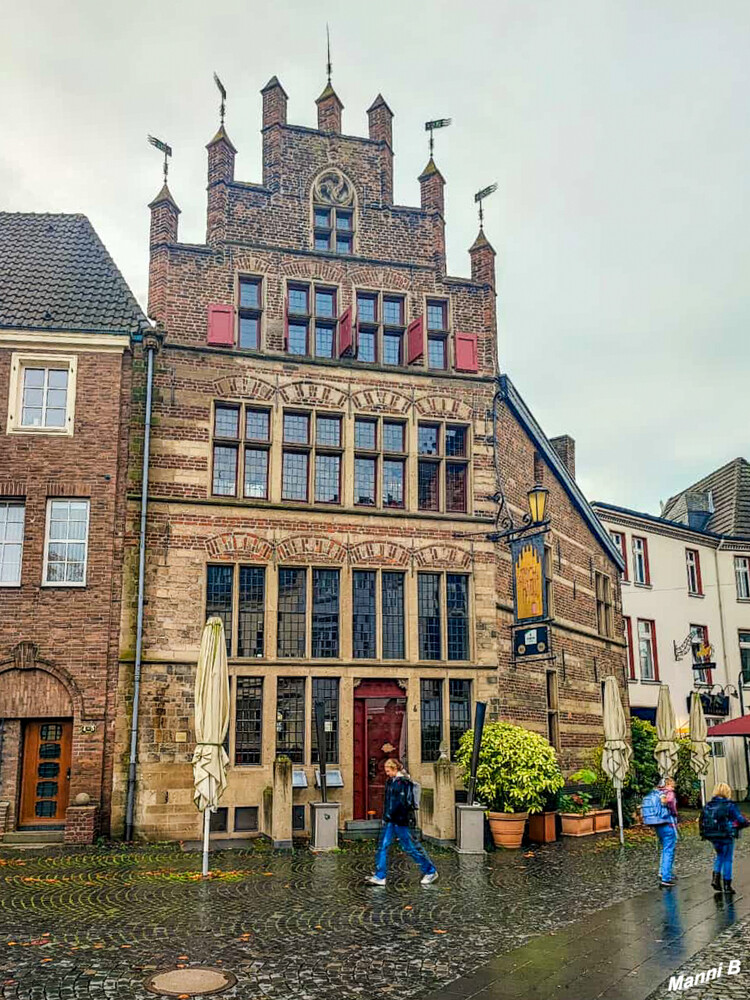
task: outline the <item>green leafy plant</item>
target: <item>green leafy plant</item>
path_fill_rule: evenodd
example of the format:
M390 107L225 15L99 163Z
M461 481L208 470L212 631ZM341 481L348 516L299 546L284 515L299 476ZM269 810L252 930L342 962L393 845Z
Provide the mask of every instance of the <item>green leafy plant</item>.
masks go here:
M476 798L492 811L510 813L526 811L536 813L543 811L550 796L560 790L564 783L555 751L543 737L522 727L502 722L496 722L485 725L480 749L476 788ZM473 730L463 734L456 756L456 761L462 770L464 782L468 783L473 745Z
M690 766L691 746L689 738L683 738L678 741L678 762L675 777L677 798L680 805L692 808L697 808L701 805L700 782Z
M568 794L560 797L560 811L566 813L585 814L591 810L592 798L592 794L581 792Z

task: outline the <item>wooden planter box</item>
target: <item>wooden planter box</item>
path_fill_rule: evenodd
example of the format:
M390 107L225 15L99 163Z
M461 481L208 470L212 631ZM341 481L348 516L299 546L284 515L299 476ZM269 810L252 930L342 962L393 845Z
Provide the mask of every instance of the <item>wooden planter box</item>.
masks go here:
M529 816L528 825L528 835L530 840L540 843L550 843L556 841L556 811L550 811L537 814L533 814Z
M583 836L593 835L595 831L594 824L594 813L590 812L583 814L560 812L562 827L562 835L578 837Z
M609 809L599 810L594 812L594 832L612 832L612 820L613 810Z

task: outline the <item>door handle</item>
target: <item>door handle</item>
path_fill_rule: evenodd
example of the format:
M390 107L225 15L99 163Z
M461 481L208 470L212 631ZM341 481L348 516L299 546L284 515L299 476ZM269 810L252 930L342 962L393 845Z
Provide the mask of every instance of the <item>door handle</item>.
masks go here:
M377 776L377 759L372 756L369 760L368 773L368 777L370 781L374 781Z

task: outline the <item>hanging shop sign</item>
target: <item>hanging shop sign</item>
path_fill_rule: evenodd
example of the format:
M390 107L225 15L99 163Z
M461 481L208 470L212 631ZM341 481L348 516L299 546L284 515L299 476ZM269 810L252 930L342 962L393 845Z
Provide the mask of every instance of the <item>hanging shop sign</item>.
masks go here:
M537 620L545 620L548 616L544 570L545 549L544 544L545 533L540 532L536 534L512 540L510 544L513 570L514 620L517 624Z
M514 658L521 659L536 656L550 657L550 627L544 623L535 626L519 627L514 630L513 642Z
M713 716L728 717L730 713L729 695L720 694L713 694L706 692L700 692L699 695L702 703L703 711L706 716ZM691 692L687 699L688 703L688 711L690 710L691 698L698 692Z

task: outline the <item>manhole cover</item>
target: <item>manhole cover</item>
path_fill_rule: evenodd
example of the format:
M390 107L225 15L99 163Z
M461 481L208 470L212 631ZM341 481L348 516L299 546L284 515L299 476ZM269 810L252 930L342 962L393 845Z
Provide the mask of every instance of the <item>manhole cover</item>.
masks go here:
M232 973L222 970L198 966L181 969L171 969L155 974L148 979L145 985L150 992L164 996L172 996L176 997L209 995L223 992L236 984L236 978Z

